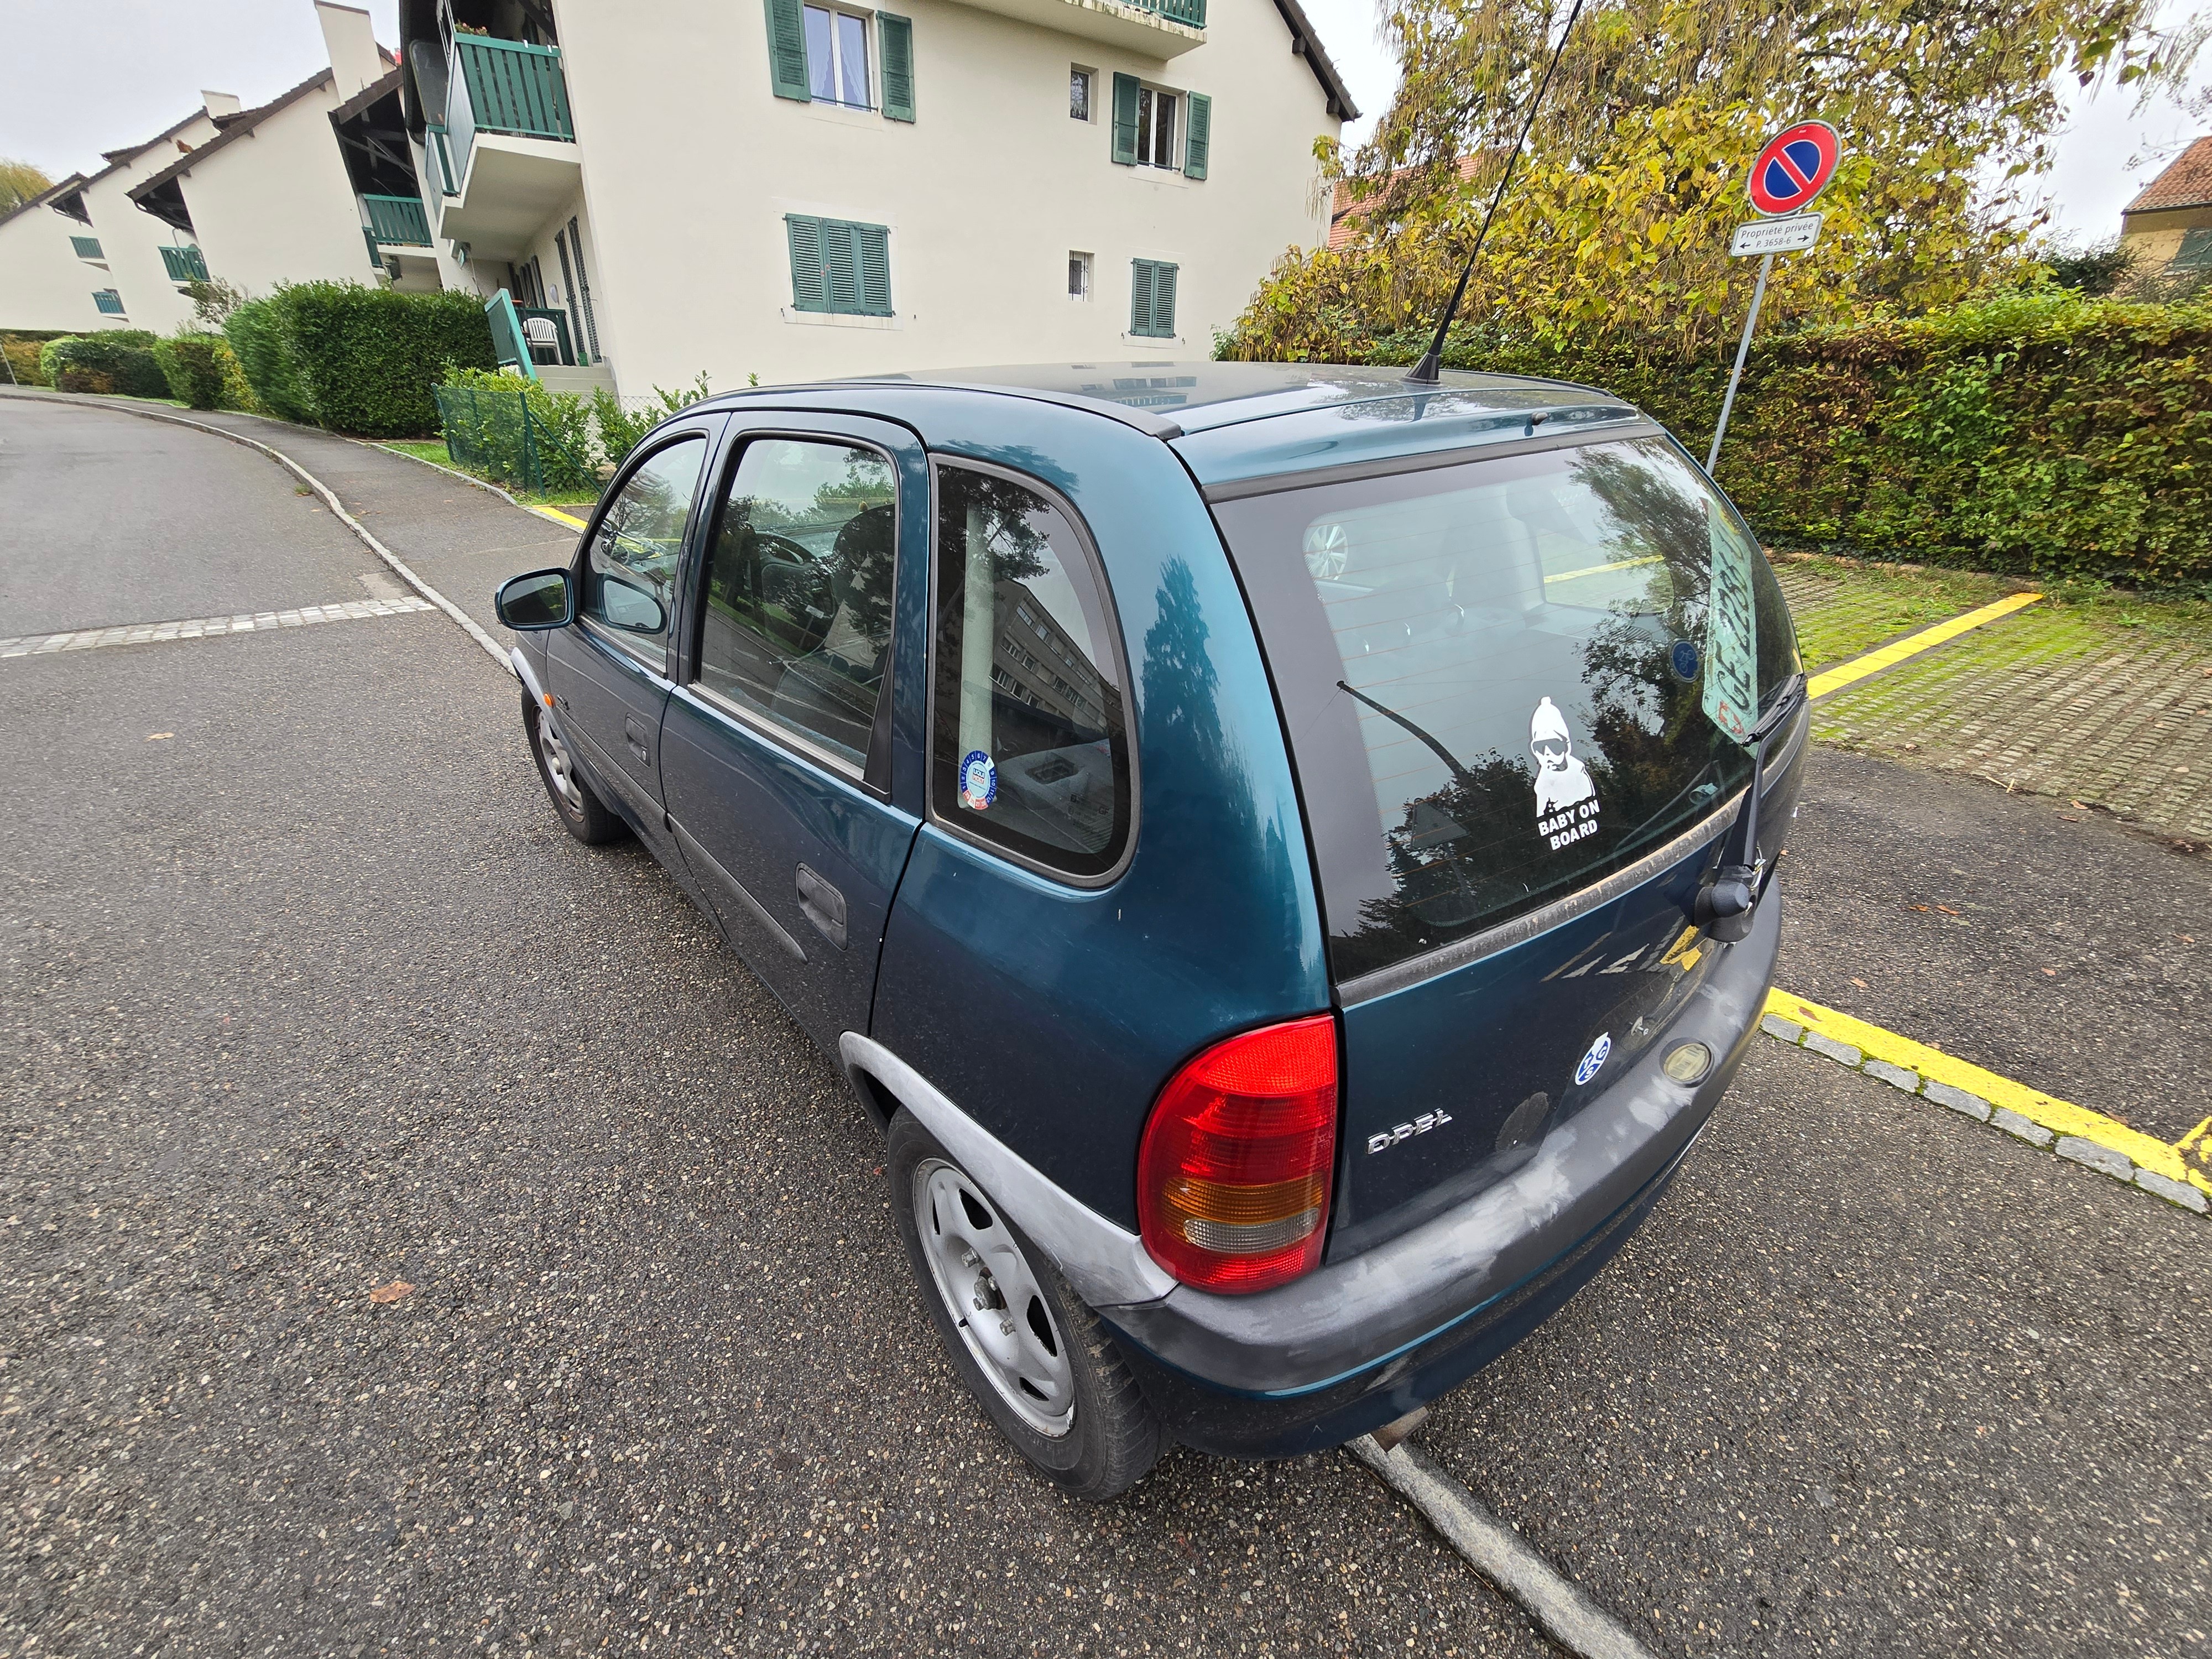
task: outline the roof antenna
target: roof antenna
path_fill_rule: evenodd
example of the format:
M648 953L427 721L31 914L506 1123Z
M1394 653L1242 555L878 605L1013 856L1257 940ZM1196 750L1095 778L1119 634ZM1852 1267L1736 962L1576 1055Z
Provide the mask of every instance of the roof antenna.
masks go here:
M1435 385L1441 383L1441 356L1445 345L1447 332L1462 298L1495 214L1499 206L1583 2L1576 0L1543 78L1533 99L1520 134L1480 227L1476 241L1425 356L1405 378L1408 384Z

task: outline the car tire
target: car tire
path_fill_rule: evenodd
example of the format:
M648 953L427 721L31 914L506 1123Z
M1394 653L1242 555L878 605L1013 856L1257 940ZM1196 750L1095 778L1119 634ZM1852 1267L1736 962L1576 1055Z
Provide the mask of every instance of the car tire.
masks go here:
M1041 1476L1071 1496L1097 1502L1115 1498L1144 1479L1169 1443L1110 1334L1040 1251L916 1119L902 1109L890 1125L884 1160L894 1215L923 1301L954 1368L998 1429Z
M629 833L624 822L602 802L577 767L571 746L552 723L550 715L525 690L522 700L526 732L541 781L562 823L576 840L591 847L617 842Z

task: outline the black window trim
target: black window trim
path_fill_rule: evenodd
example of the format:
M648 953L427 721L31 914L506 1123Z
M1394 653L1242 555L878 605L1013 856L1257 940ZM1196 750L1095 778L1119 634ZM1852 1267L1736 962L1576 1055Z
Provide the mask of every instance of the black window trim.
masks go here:
M663 684L673 685L678 661L679 605L684 591L684 574L690 562L698 523L699 489L712 472L714 451L721 429L720 423L696 420L669 432L665 439L647 448L643 444L626 460L620 478L603 495L580 539L574 565L579 600L574 623L596 642L616 651ZM599 623L583 612L580 595L587 590L591 552L607 514L625 487L652 459L684 442L702 442L708 450L701 464L700 483L695 486L693 511L679 558L660 661L656 665L623 633Z
M682 678L674 688L757 735L837 775L880 800L890 801L889 754L876 739L894 694L896 654L896 592L904 504L898 459L878 442L847 433L780 428L744 428L731 435L711 513L707 517L684 593L691 611L686 625ZM779 438L870 450L884 459L894 481L894 625L885 647L882 684L871 720L871 740L866 759L860 765L707 686L701 677L706 585L729 493L745 452L756 441Z
M924 683L927 701L923 746L923 799L926 819L960 842L1055 884L1086 890L1103 890L1118 882L1131 865L1140 834L1142 792L1135 690L1113 589L1084 515L1062 492L1034 475L955 453L930 453L929 561ZM948 465L996 477L1031 490L1063 515L1072 527L1099 599L1106 647L1119 677L1129 798L1122 842L1111 866L1097 874L1084 875L1036 858L976 833L937 811L934 769L936 765L939 581L942 563L939 542L939 473Z

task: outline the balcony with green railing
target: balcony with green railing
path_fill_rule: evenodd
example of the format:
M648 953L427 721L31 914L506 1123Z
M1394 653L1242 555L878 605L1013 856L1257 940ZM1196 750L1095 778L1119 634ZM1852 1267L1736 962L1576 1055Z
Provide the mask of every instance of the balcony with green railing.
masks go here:
M1115 46L1157 60L1170 59L1205 44L1208 0L963 0L967 5L1042 27Z
M381 244L428 246L432 240L427 215L419 198L363 193L361 198L367 214L373 240Z
M449 147L449 177L454 185L465 187L476 138L480 133L574 143L575 137L559 49L484 36L456 35L448 77L449 90L446 126Z
M209 272L201 250L196 246L162 246L160 250L169 280L179 284L195 281L204 282L209 279Z

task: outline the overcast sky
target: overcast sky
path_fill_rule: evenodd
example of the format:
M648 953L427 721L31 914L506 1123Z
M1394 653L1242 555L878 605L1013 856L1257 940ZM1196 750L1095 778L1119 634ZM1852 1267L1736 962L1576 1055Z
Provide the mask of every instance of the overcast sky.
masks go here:
M309 0L0 0L0 39L9 41L5 97L0 97L0 155L31 161L55 177L99 167L100 152L147 138L190 113L204 88L233 92L252 106L298 83L328 62ZM2094 99L2077 100L2057 168L2045 184L2059 230L2081 241L2097 241L2117 233L2121 208L2198 129L2171 100L2138 115L2131 95L2108 90ZM1357 143L1395 90L1396 66L1375 41L1376 0L1304 0L1366 117L1346 135ZM397 44L397 0L366 0L381 41Z

